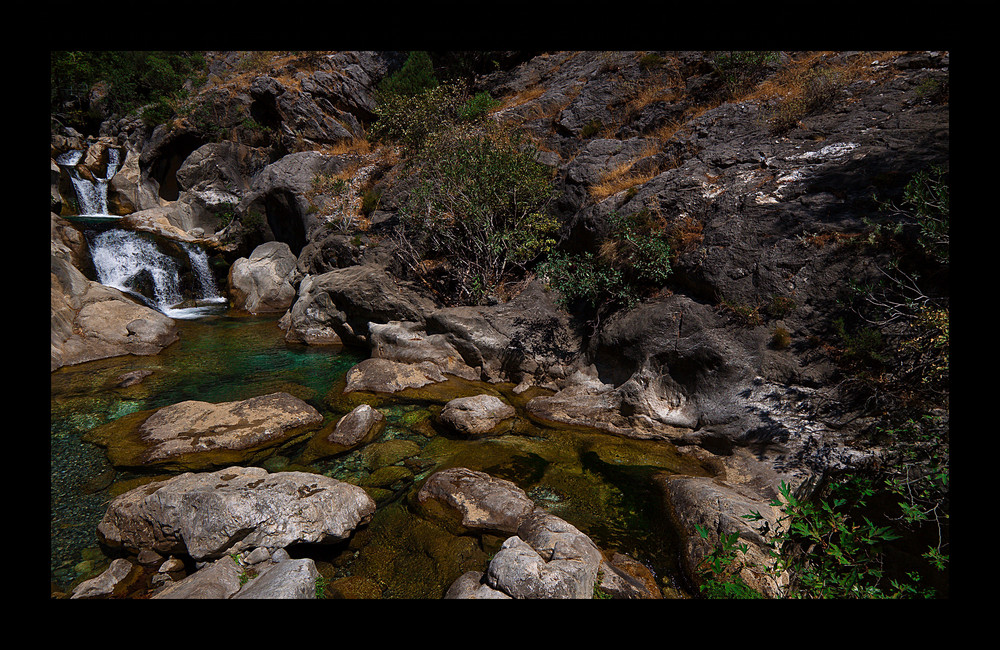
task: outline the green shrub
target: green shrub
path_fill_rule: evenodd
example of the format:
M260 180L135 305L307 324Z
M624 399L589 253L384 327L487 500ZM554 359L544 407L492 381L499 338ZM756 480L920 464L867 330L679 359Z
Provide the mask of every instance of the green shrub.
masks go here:
M437 85L415 95L391 94L380 97L377 107L378 118L370 129L369 138L375 141L392 142L404 145L412 152L419 151L431 136L448 129L457 121L459 108L467 102L465 86L457 82Z
M457 125L447 130L430 135L413 162L416 184L401 212L404 231L426 246L423 254L409 253L410 268L419 269L420 255L450 259L457 301L475 303L523 270L536 257L555 244L550 235L558 223L544 214L553 192L551 170L537 162L535 152L517 131L486 123Z
M549 286L560 292L565 307L579 300L595 309L633 306L645 292L662 287L672 272L668 234L661 224L646 210L628 215L612 213L608 220L610 228L597 256L589 252L576 254L554 253L539 265L539 273L548 280Z
M458 109L458 116L461 120L468 121L473 121L484 118L489 110L499 105L499 101L493 99L491 95L487 92L479 92Z
M433 63L428 53L423 51L414 51L409 53L408 58L401 69L380 81L376 88L378 99L384 99L391 96L414 97L436 87L439 83L434 74Z
M737 97L753 89L767 75L770 63L778 61L780 52L775 51L729 51L716 56L713 62L717 73L722 79L729 97Z
M933 589L921 585L922 576L912 571L897 577L888 576L884 567L887 547L902 536L889 522L874 521L869 514L868 501L879 487L871 478L855 476L832 482L811 499L799 499L787 483L782 482L779 489L780 496L768 504L782 511L774 531L757 510L742 516L750 522L762 522L759 531L766 541L763 546L770 558L770 565L752 567L757 573L776 577L787 571L791 579L783 594L785 598L806 599L849 599L928 598L935 596ZM734 534L723 538L703 564L702 595L706 597L753 597L752 590L739 580L737 572L743 564L734 551L739 550L738 537ZM704 539L708 531L699 530Z

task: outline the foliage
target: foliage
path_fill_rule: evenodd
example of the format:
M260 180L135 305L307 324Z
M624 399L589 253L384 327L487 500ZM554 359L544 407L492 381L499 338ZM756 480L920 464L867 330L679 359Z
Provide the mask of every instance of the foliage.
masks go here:
M105 99L108 112L123 115L134 111L143 105L152 104L148 114L142 116L151 123L169 116L169 99L179 92L186 79L204 68L205 60L201 52L171 51L57 51L50 54L50 98L54 111L57 104L73 96L82 96L91 87L100 82L108 84Z
M779 53L775 51L727 51L716 56L713 61L716 71L723 81L729 97L738 97L752 89L767 75L769 64L778 61Z
M704 580L699 586L699 590L704 597L712 599L758 599L763 597L745 582L740 573L744 563L739 558L745 555L749 547L746 543L740 543L738 533L721 534L719 542L701 562L701 572ZM696 531L702 539L708 539L709 531L703 526L695 524Z
M672 272L669 235L662 222L646 210L627 215L613 213L608 217L609 232L602 245L598 257L588 251L574 254L553 253L539 267L539 273L548 279L549 286L559 291L563 305L568 306L579 300L596 309L633 305L645 291L662 287Z
M326 590L329 582L325 576L321 573L317 575L315 582L315 597L318 599L327 599Z
M489 93L484 91L476 94L458 109L458 116L461 120L468 121L474 121L485 117L489 110L500 105L500 102L492 98Z
M426 250L422 255L409 248L409 264L420 274L420 257L446 256L453 261L451 273L457 295L452 298L462 303L476 303L555 244L551 236L558 223L544 213L552 194L551 171L536 161L534 151L517 131L490 124L456 125L429 138L413 161L417 185L402 208L403 242L415 240L423 242Z
M428 53L423 51L414 51L409 53L408 58L401 69L381 80L376 89L377 97L382 100L392 97L414 97L438 86L438 81L435 76L433 63Z
M768 566L755 566L756 571L776 577L786 572L792 577L784 593L785 598L814 599L933 598L933 590L922 586L920 576L913 572L897 577L888 576L884 566L886 545L900 538L900 533L891 525L874 521L866 513L867 500L876 494L877 483L869 477L854 476L829 485L819 498L799 499L785 481L779 488L780 496L768 503L782 512L774 531L758 511L752 511L743 517L752 522L763 522L759 530L770 540L763 545L773 563ZM746 545L739 545L736 533L723 537L703 564L704 583L701 592L707 597L751 597L750 590L737 576L743 562L735 552L739 549L745 559ZM704 539L707 531L698 530Z
M466 90L463 84L457 82L440 84L415 95L393 93L380 96L377 107L378 118L370 129L369 136L373 141L394 142L404 145L412 152L418 152L432 136L446 130L456 122L459 110L467 101Z

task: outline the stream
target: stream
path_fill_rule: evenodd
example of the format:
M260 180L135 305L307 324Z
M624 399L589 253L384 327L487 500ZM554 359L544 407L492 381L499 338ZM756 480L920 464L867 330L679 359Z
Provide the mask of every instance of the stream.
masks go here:
M499 392L519 411L518 425L513 432L490 438L458 439L437 428L435 416L443 405L378 396L376 407L387 416L388 426L378 441L341 455L300 463L298 456L307 442L259 463L269 471L294 470L317 472L364 487L379 505L373 521L346 542L328 547L290 548L289 554L313 557L326 580L354 589L353 597L402 598L440 598L454 580L466 570L483 570L504 539L492 536L456 536L413 514L407 503L428 475L439 469L460 465L515 482L539 505L576 526L605 550L619 550L652 569L662 589L678 590L673 533L667 527L650 477L656 472L690 472L671 446L616 437L599 431L565 427L532 421L522 408L530 395L515 395L510 385L482 385ZM112 497L163 476L114 470L101 448L81 440L87 430L127 414L191 399L213 402L240 400L281 390L307 401L324 415L324 423L340 418L348 409L338 401L346 371L365 357L351 349L286 343L276 316L254 317L225 312L179 321L180 340L153 357L123 356L61 368L51 374L51 582L54 590L70 591L76 584L101 572L110 561L99 547L95 530ZM117 388L119 375L138 370L151 371L140 383ZM472 382L462 390L476 392Z

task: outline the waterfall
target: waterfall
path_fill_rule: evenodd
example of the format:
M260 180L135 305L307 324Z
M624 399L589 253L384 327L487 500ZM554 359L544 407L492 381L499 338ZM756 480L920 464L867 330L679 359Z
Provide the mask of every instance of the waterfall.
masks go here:
M164 313L170 308L183 300L179 282L179 265L171 258L161 253L152 242L134 232L117 229L112 229L95 235L90 243L92 260L100 283L133 294L138 294L152 300L155 308Z
M200 301L216 303L227 302L226 298L221 296L214 276L209 265L207 253L195 244L181 243L188 255L192 269L198 281L200 289Z
M72 150L63 154L56 159L57 164L66 169L74 187L80 206L80 217L97 217L114 218L108 214L107 197L107 184L117 171L119 166L119 150L108 146L106 149L108 160L105 176L102 178L94 176L94 183L82 177L76 166L85 153L79 150Z
M217 313L219 307L228 305L228 300L220 294L205 251L195 244L176 242L186 254L178 259L162 252L152 238L137 232L103 226L99 223L120 219L108 213L107 184L119 169L119 149L106 147L108 162L104 178L94 176L93 181L83 178L77 166L84 155L84 151L72 150L61 155L55 160L69 175L80 203L80 215L68 218L91 224L86 233L98 282L127 293L151 307L173 318L187 319Z
M216 312L219 306L227 304L227 299L220 295L205 252L195 245L181 243L188 256L192 272L198 283L198 293L193 297L185 296L181 284L182 263L160 251L152 240L136 232L119 229L111 229L98 233L90 233L90 250L98 281L132 295L168 316L181 319L194 318Z

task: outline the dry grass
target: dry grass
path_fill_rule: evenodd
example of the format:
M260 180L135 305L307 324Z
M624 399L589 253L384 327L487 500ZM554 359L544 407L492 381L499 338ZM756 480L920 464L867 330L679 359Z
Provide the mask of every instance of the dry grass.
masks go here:
M605 173L597 183L589 188L590 195L595 201L600 201L619 192L632 188L652 180L660 171L658 167L642 171L635 171L634 168L637 162L659 152L658 142L650 142L644 150L634 159L626 161Z
M773 131L782 131L796 125L801 118L833 101L841 89L857 81L878 82L891 74L890 66L875 67L874 62L885 63L898 56L901 52L866 52L853 57L847 62L830 61L837 53L828 50L808 53L790 62L770 78L766 79L749 92L735 99L739 101L754 101L770 107L769 121Z

